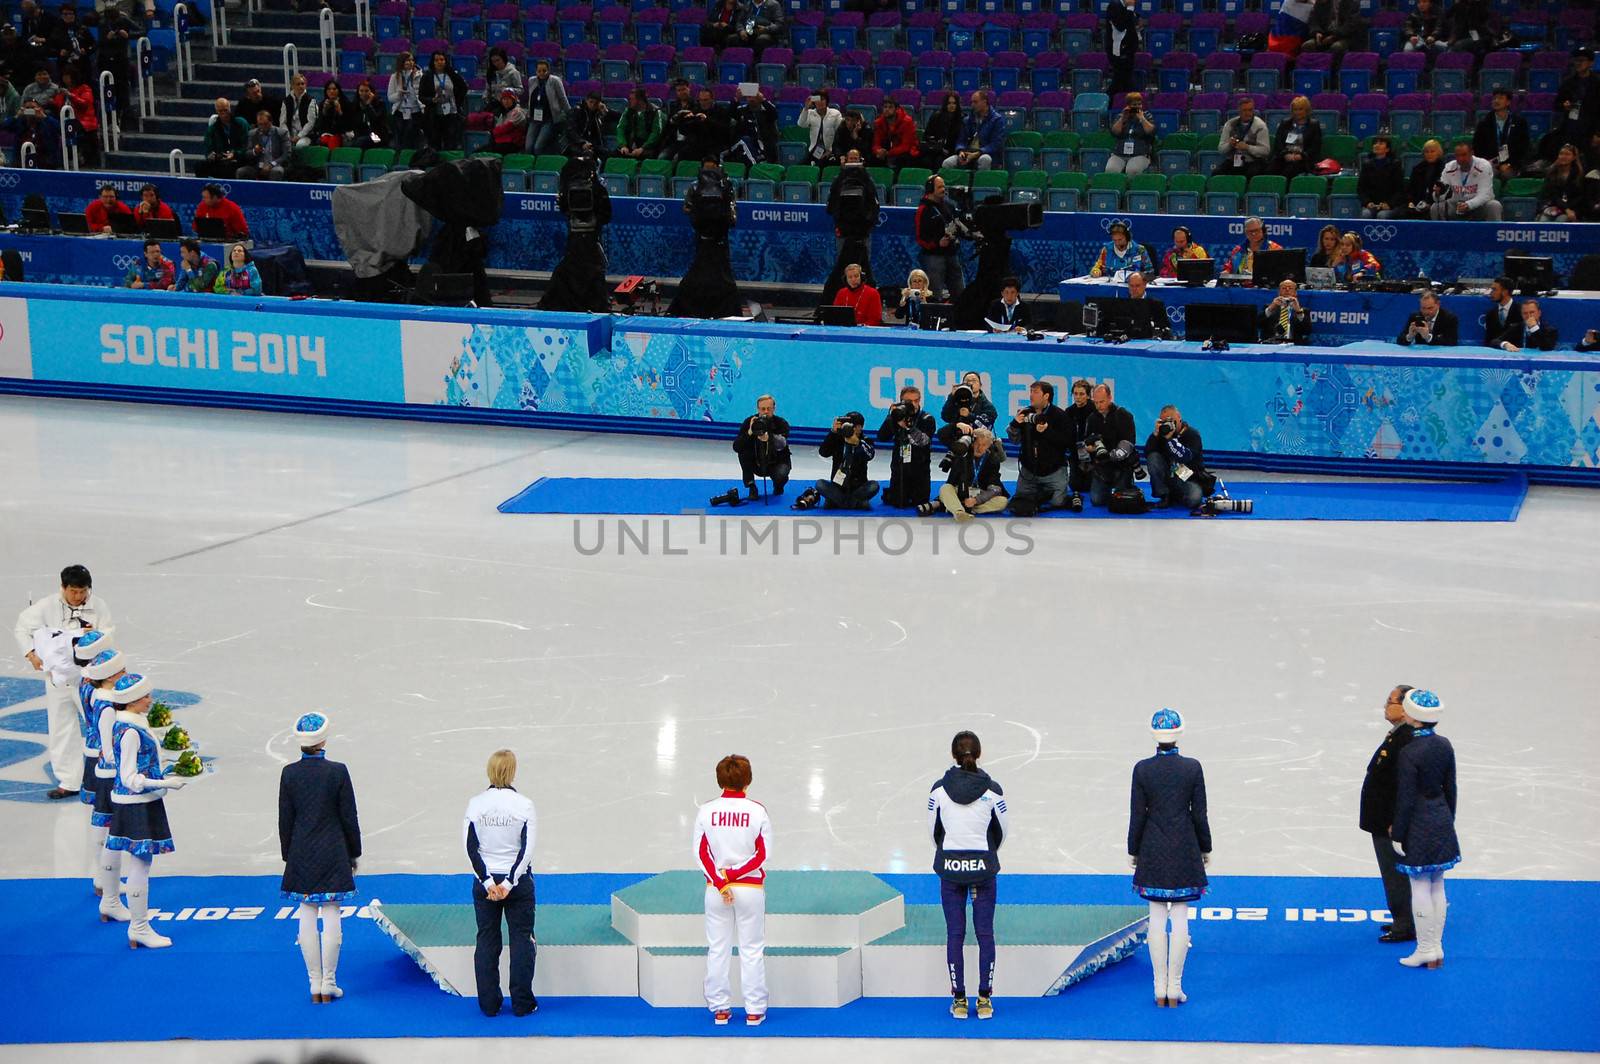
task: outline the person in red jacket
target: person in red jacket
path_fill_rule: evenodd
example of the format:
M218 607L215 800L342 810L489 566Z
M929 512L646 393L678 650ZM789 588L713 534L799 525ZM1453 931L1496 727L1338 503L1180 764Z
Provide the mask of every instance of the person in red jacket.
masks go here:
M859 264L849 264L845 270L845 286L839 289L834 300L834 306L848 306L854 308L857 326L879 326L883 325L882 303L880 293L872 286L864 283L862 269Z
M208 184L202 189L201 200L195 211L195 232L199 234L199 223L201 219L216 218L223 222L226 240L249 239L250 233L243 212L237 204L226 197L220 185Z
M84 212L87 220L88 228L91 233L112 233L110 217L115 214L127 215L131 214L129 207L120 201L116 189L107 184L100 188L98 198L88 204Z
M63 105L70 102L80 131L77 141L81 165L93 168L99 161L99 123L93 90L77 67L68 64L61 69L61 91L53 101L54 113L58 116Z
M883 110L875 122L872 149L873 158L877 164L892 167L897 174L901 168L916 160L920 153L918 136L913 119L892 98L883 102Z

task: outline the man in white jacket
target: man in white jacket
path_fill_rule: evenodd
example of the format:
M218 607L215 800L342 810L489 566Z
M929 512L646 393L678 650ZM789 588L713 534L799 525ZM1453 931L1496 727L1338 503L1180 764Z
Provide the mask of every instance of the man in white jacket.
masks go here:
M1486 159L1475 157L1470 143L1462 142L1455 145L1453 159L1443 167L1440 182L1446 193L1445 198L1434 204L1431 210L1434 220L1477 220L1500 221L1502 217L1502 205L1494 197L1494 173L1492 164Z
M38 633L64 632L78 634L94 629L110 637L114 634L111 614L107 604L92 593L91 575L83 565L71 565L62 570L60 593L34 602L20 613L13 633L19 650L35 670L45 674L49 733L48 752L57 786L46 794L52 801L77 796L82 784L84 754L75 698L78 676L60 677L48 670L35 645Z
M812 96L798 118L799 127L807 130L809 138L807 160L809 164L820 165L832 157L835 134L842 119L840 111L830 105L825 89Z

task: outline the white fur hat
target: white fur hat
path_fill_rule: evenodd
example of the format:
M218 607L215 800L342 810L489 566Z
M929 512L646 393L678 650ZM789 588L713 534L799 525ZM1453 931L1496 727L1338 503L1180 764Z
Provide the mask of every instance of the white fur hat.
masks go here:
M314 711L303 714L296 722L293 730L296 741L302 748L315 746L325 740L331 725L328 716L321 712Z
M1403 703L1406 714L1419 722L1436 723L1441 719L1443 710L1441 701L1435 692L1428 690L1414 689L1406 693Z
M109 694L110 701L119 705L128 705L154 692L153 683L145 676L135 673L129 673L115 683Z
M74 645L74 657L80 663L89 662L101 653L115 649L112 640L102 632L97 630L92 630L79 639Z
M107 649L82 668L83 677L91 681L98 682L109 678L124 670L128 663L126 657L119 651Z
M1153 738L1159 743L1173 743L1182 735L1184 728L1183 716L1176 709L1164 708L1154 713L1151 719L1150 730Z

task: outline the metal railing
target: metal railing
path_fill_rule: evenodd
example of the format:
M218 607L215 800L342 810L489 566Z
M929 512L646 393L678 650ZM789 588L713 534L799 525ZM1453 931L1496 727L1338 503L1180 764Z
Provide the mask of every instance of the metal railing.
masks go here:
M137 78L137 92L141 124L146 119L153 119L156 114L156 100L153 75L151 71L153 62L153 50L149 37L140 37L135 46Z
M169 153L169 174L173 176L187 176L186 163L186 158L182 150L174 147Z
M192 55L192 45L189 40L189 9L187 4L180 2L174 5L175 59L177 70L177 78L180 85L194 78L194 63Z
M291 42L284 45L282 51L282 69L284 92L287 97L290 91L290 86L293 75L299 73L298 50L295 44Z
M99 80L100 137L103 157L107 154L120 150L120 118L115 89L115 78L112 72L108 70L101 73Z
M59 132L62 155L62 166L64 170L77 171L79 167L79 154L75 139L69 144L68 131L70 126L76 122L76 113L70 103L64 103L58 112Z
M24 169L33 168L35 165L31 158L37 154L36 145L31 141L24 141L21 145L19 149L18 163L19 167Z
M226 1L222 0L212 0L211 32L213 51L229 44L228 35Z
M356 35L372 37L372 20L370 0L355 0Z
M319 33L320 69L330 73L337 72L337 51L335 35L335 18L331 9L324 7L319 10Z

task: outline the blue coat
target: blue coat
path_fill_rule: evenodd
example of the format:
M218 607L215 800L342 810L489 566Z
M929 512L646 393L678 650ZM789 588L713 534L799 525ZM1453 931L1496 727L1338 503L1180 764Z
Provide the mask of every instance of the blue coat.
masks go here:
M1210 853L1212 844L1207 815L1206 796L1201 762L1174 752L1160 753L1137 763L1133 771L1128 853L1139 858L1134 877L1135 891L1153 900L1195 900L1203 894L1208 882L1201 854Z
M283 768L280 781L279 826L281 853L286 865L280 889L286 895L305 902L337 900L354 895L353 864L362 852L355 800L348 770L344 764L327 760L322 754L307 755Z
M1391 837L1403 855L1396 866L1409 875L1445 870L1460 862L1461 855L1454 824L1457 797L1453 748L1447 739L1425 727L1416 730L1412 739L1399 754L1396 805Z

